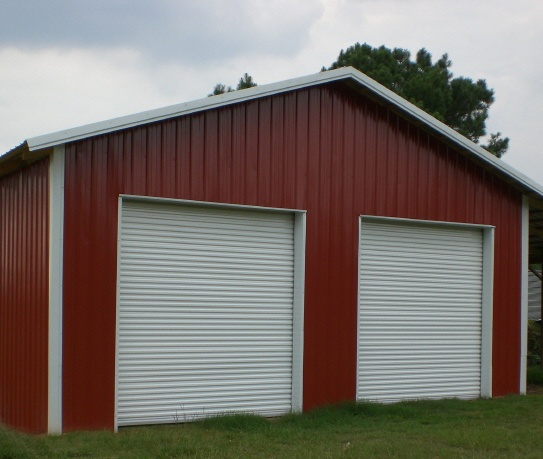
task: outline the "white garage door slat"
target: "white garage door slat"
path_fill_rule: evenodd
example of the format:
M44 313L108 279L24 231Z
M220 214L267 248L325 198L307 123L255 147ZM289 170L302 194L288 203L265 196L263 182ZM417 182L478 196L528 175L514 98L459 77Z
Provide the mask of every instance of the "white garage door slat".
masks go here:
M478 397L481 393L481 348L483 237L482 230L474 228L378 221L361 219L360 255L357 398L380 401L396 401L406 399L459 397L464 398Z
M274 415L290 412L292 405L294 241L294 219L292 214L124 201L122 207L119 272L117 422L119 426L128 425L188 421L211 415L237 411Z

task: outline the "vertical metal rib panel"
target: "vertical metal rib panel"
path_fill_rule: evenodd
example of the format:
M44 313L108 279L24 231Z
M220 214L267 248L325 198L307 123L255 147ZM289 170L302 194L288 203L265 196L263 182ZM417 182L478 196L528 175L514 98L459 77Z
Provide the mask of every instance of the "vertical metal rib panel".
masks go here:
M22 170L0 178L0 422L21 430L37 433L46 433L47 426L48 273L48 232L49 160L45 159Z
M118 344L118 425L165 423L188 421L211 415L236 411L275 415L288 413L292 407L293 305L293 215L271 212L192 207L127 201L123 203L120 242Z
M481 395L481 332L482 298L482 229L370 221L362 219L360 241L359 345L357 398L361 399L395 401L406 399L458 397L463 398L475 398Z

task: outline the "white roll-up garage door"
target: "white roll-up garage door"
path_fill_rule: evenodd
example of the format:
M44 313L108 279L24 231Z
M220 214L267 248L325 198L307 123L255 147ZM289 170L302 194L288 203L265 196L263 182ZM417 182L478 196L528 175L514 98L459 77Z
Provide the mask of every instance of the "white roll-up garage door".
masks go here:
M248 412L271 416L290 412L292 407L293 338L294 216L288 213L130 201L122 201L119 247L118 326L117 349L117 425L182 422L220 413Z
M361 219L360 254L357 399L392 401L422 398L473 398L481 395L481 342L483 251L483 231L478 228L448 225L424 224L367 219Z

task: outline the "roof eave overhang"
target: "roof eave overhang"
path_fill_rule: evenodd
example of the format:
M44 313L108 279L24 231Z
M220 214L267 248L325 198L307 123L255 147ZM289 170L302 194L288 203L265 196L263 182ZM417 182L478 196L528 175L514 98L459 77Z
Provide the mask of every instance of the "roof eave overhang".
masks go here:
M21 169L49 155L53 151L53 147L34 150L30 149L27 140L0 157L0 177L4 176Z

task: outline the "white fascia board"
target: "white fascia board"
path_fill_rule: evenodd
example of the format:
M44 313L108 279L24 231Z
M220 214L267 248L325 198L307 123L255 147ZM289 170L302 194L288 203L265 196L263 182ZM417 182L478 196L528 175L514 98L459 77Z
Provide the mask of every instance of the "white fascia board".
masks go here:
M543 199L543 186L537 183L441 122L353 67L346 67L306 76L219 95L117 118L27 139L30 152L37 150L85 138L192 113L216 108L289 91L342 80L351 80L363 89L372 93L428 127L438 134L447 138L491 167L503 173L523 188L538 195Z

